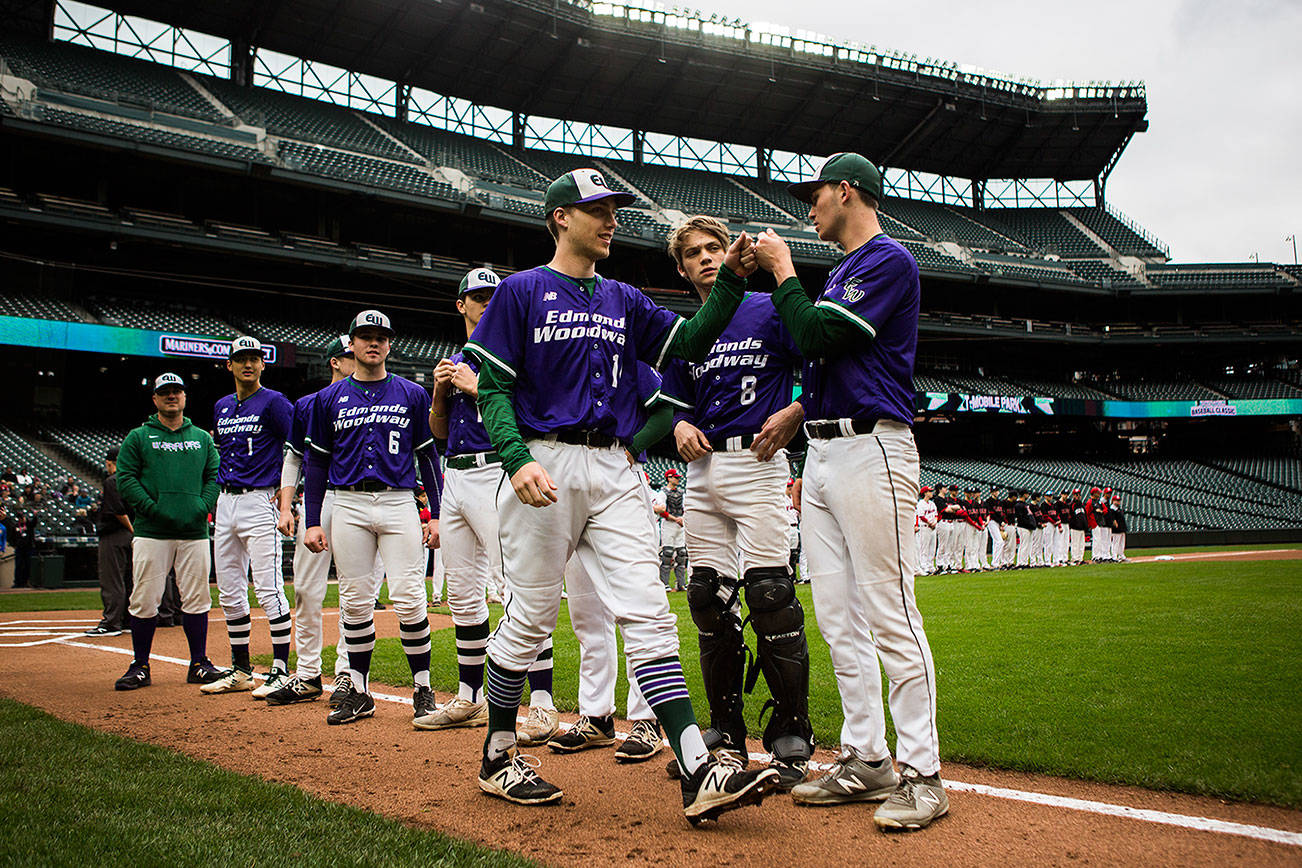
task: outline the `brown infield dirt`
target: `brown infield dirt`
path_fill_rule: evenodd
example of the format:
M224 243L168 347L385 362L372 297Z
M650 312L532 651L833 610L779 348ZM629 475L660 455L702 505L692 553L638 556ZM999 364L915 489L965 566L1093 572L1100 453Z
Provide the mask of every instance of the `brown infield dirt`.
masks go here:
M1277 549L1234 551L1180 553L1162 556L1141 556L1127 559L1132 563L1147 563L1159 560L1181 562L1194 562L1268 560L1302 560L1302 548Z
M564 802L554 807L519 807L482 795L475 782L484 730L413 731L409 705L378 701L376 717L347 726L327 727L325 702L269 708L246 693L208 697L184 682L183 666L156 660L152 688L115 693L112 682L125 670L130 656L60 643L0 648L0 694L96 729L168 748L231 770L297 786L312 794L486 845L512 850L547 865L729 865L758 864L839 866L876 864L977 865L995 864L1302 865L1302 846L950 790L951 814L921 832L887 835L874 829L870 805L802 809L780 794L693 830L683 817L679 786L665 775L668 749L644 764L616 765L611 748L564 756L536 748L546 778L565 789ZM1302 811L950 764L941 773L953 780L1266 827L1302 833ZM154 653L179 658L188 656L180 628L158 631ZM0 615L0 622L76 619L95 624L97 611ZM209 639L210 656L224 658L226 639L220 612L213 610ZM397 636L397 619L392 610L376 613L378 635ZM129 650L130 636L72 641ZM253 649L269 648L265 621L254 621ZM410 688L373 685L373 692L410 696ZM326 637L335 631L334 611L327 613ZM449 618L435 614L432 627L449 626ZM833 755L820 749L815 760L830 762Z

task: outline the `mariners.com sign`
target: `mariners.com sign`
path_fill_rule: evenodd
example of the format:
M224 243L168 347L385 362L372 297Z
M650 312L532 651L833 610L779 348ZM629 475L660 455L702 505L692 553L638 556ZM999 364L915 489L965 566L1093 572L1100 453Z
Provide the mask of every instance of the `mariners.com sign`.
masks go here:
M228 358L230 353L231 341L203 339L181 335L161 334L158 340L158 349L162 355L224 360ZM274 345L264 344L262 349L266 364L274 364L276 360L276 349Z

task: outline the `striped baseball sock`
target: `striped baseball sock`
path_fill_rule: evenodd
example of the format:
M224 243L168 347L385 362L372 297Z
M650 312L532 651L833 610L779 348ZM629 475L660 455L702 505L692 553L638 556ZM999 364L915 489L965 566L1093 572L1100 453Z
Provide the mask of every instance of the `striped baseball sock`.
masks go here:
M401 642L416 685L422 687L430 687L429 671L431 655L430 629L427 616L418 621L410 623L400 623Z
M690 775L707 762L709 756L692 707L678 656L674 655L649 662L635 668L635 678L647 702L664 728L673 750L682 768Z
M374 618L370 618L358 623L344 623L345 641L348 649L349 663L349 674L353 682L354 689L360 692L368 692L369 669L375 641Z
M549 709L554 708L552 696L553 676L553 639L550 635L540 647L539 653L535 661L528 670L527 676L530 693L530 705L537 707Z
M272 669L288 672L288 663L290 644L290 637L292 625L291 615L288 611L279 617L270 620L269 625L273 650L273 660Z
M508 670L499 666L489 657L486 663L486 679L485 692L489 713L488 734L485 744L485 753L491 761L497 759L514 745L518 711L527 673Z
M233 618L227 615L227 628L232 651L232 665L236 668L246 671L252 670L249 655L249 650L251 626L251 616L247 611L244 615Z
M457 696L468 702L479 702L482 697L484 678L485 646L490 632L489 620L486 620L479 624L454 627L459 684Z

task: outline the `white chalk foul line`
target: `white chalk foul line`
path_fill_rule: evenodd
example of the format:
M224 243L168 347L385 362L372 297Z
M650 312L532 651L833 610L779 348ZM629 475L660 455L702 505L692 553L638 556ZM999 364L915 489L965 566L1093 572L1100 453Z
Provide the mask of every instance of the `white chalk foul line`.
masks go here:
M1108 803L972 783L945 778L946 789L1108 816L1112 816L1214 833L1241 836L1291 846L1302 846L1302 833L1222 820ZM100 645L69 639L57 640L66 645L133 656L131 649ZM372 696L375 700L410 705L411 697L373 692ZM153 654L150 659L186 666L189 661L179 658ZM768 755L758 753L750 755L759 762L769 761ZM828 764L810 762L810 768L829 769ZM618 731L617 736L624 738L628 734ZM561 729L569 729L569 724L561 723ZM266 677L258 672L254 677L261 679Z

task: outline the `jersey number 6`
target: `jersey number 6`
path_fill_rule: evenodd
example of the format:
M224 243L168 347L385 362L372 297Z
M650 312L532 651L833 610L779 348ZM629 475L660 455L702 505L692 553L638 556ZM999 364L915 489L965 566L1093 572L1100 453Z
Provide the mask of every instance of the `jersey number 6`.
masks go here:
M397 430L392 430L389 432L388 445L388 452L395 455L399 454L400 444L400 432Z

